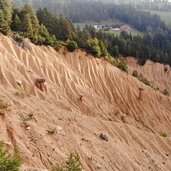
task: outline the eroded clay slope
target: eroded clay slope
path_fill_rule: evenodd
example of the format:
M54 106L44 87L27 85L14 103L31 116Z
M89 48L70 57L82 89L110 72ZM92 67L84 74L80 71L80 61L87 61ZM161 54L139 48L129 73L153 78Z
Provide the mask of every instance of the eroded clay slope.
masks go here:
M112 171L144 171L148 170L159 171L166 171L171 170L171 99L158 91L153 90L151 87L146 86L135 78L130 75L125 73L103 60L95 58L80 49L70 54L64 47L57 52L50 47L38 46L33 45L27 40L24 41L23 47L20 47L9 38L1 35L0 40L0 99L8 104L7 110L5 114L0 116L0 139L18 148L23 160L23 164L22 168L38 168L41 170L49 168L55 163L59 163L65 159L69 153L75 151L79 153L83 169L87 171L91 170ZM44 93L34 86L34 82L37 77L45 77L48 91ZM103 141L98 136L103 132L108 136L109 141ZM142 100L138 99L139 91L140 86L144 88ZM167 133L167 137L163 137L158 134L161 132ZM52 134L47 132L54 129L58 132ZM82 100L79 99L81 94Z
M144 77L147 78L151 85L155 88L162 92L165 88L166 89L171 93L171 69L169 65L159 64L161 63L155 63L149 60L146 62L144 66L139 66L136 59L132 57L128 57L127 60L129 67L130 74L132 74L133 71L136 70L140 73L143 74Z

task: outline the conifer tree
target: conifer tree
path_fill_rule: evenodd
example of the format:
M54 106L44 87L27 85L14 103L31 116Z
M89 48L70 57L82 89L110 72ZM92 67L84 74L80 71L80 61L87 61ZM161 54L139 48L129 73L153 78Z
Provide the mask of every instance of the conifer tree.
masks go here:
M12 30L14 31L18 31L18 32L22 30L22 24L20 19L18 15L16 13L13 18L13 20L11 26Z
M31 20L29 14L25 14L22 19L22 31L25 33L27 34L25 35L32 36L33 30Z
M70 28L70 24L69 24L68 20L61 15L60 15L57 21L57 29L56 27L57 31L56 29L56 34L55 34L57 38L58 39L66 41L66 40L71 38L71 33L72 33Z
M10 26L12 17L12 11L11 2L10 4L9 0L0 0L0 30L3 34L7 34L10 30Z
M109 56L109 54L105 45L103 41L101 39L99 42L99 46L101 51L101 55L104 56Z

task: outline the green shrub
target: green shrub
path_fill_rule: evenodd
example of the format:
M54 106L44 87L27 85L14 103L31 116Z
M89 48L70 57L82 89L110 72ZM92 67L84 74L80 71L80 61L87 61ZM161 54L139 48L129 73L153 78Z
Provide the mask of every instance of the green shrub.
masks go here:
M46 38L43 43L45 45L53 45L54 41L53 43L53 40L50 36Z
M148 78L146 78L141 74L139 74L138 79L145 84L149 86L150 86L150 82L146 79Z
M109 56L105 56L104 59L106 61L110 63L111 63L111 57Z
M167 137L167 133L162 131L160 132L160 136L165 137Z
M18 154L16 150L12 153L9 152L4 146L5 146L3 142L0 142L0 171L19 171L19 168L21 164L21 159Z
M71 153L69 157L68 156L68 160L63 163L64 164L58 165L53 167L51 171L80 171L82 170L81 167L79 155L75 153Z
M92 38L94 39L89 39L87 42L87 50L93 55L97 57L100 57L102 55L101 50L99 44L99 40L96 38Z
M120 58L114 58L114 60L112 62L115 66L122 70L126 72L128 72L128 66L124 60Z
M12 35L14 40L18 43L22 43L24 38L19 34L21 33L16 33Z
M132 74L132 76L136 77L137 78L138 77L138 73L137 70L134 70Z
M138 71L134 70L132 74L132 76L136 77L137 79L147 85L153 87L150 85L150 81L146 80L148 79L144 77L141 73L139 75Z
M57 52L61 47L61 42L57 41L58 40L53 40L53 44L51 45Z
M76 49L78 48L77 43L74 41L68 41L67 43L67 47L70 52L72 52Z
M164 89L162 93L167 96L169 96L170 95L168 90L166 89Z

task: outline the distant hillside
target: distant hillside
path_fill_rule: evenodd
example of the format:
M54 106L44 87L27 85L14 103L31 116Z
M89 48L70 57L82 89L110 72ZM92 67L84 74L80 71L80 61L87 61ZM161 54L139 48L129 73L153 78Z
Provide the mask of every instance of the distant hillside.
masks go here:
M166 11L154 10L145 10L148 11L152 14L155 14L160 16L161 18L166 24L167 25L171 28L171 17L170 17L171 15L171 11L167 11L165 12Z

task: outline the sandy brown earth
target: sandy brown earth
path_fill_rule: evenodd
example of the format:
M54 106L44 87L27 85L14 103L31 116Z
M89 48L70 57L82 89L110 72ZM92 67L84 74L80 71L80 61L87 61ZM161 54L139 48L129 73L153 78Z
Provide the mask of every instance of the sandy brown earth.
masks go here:
M169 90L170 93L171 91L171 69L169 65L163 65L159 63L155 63L149 60L148 60L144 66L141 66L137 64L137 59L136 61L133 57L129 57L128 56L127 61L129 65L129 71L131 75L133 71L136 70L140 73L143 74L144 77L147 78L151 85L155 88L159 88L159 92L160 90L161 92L165 89Z
M21 170L36 169L41 171L51 167L51 165L64 161L71 152L75 152L79 153L83 170L89 171L170 171L171 169L171 98L166 96L150 87L145 85L134 77L122 71L103 60L95 58L83 51L77 50L73 53L67 52L65 48L61 48L58 53L50 47L36 46L25 40L21 48L9 38L4 36L0 35L0 123L0 140L5 141L10 148L17 146L23 159L23 164ZM143 68L139 68L132 58L130 62L132 69L140 70L159 86L163 87L171 85L171 76L170 69L167 73L163 73L164 66L160 64L155 64L149 61ZM47 86L47 94L42 92L34 86L34 80L38 77L45 77ZM100 133L105 133L109 140L105 141L99 138ZM140 99L138 98L140 86L144 88L143 97ZM161 137L161 132L166 134L168 137ZM55 134L48 134L53 131L56 130Z

